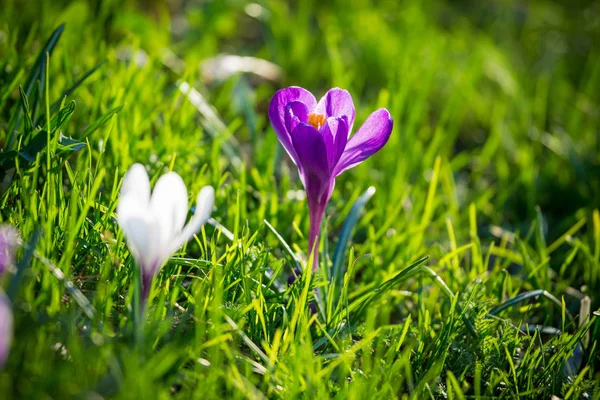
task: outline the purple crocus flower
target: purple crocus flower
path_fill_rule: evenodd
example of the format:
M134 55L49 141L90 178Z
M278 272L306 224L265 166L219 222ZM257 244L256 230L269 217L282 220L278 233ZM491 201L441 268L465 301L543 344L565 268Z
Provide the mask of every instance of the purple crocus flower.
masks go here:
M310 229L308 238L309 254L314 250L313 261L313 271L318 267L318 240L323 216L335 184L335 178L343 172L361 163L384 146L389 139L393 126L393 121L389 112L385 109L380 109L372 113L354 135L350 137L355 117L355 110L351 96L346 90L335 88L328 91L318 103L310 92L300 87L288 87L277 92L272 99L269 108L269 117L281 143L298 168L300 178L306 190L310 214Z
M4 366L7 360L12 339L13 333L13 316L11 304L9 300L0 288L0 369Z
M0 276L6 271L7 267L14 263L14 255L18 242L18 236L16 230L12 226L8 225L2 225L0 228Z

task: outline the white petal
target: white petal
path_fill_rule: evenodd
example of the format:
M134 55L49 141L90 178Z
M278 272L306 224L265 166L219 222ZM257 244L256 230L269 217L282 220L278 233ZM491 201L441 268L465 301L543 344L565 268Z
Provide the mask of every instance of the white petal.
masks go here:
M137 197L141 203L148 204L150 197L150 184L148 175L143 165L139 164L133 164L126 174L123 181L120 192L121 198L130 195Z
M150 187L148 176L144 168L141 164L134 164L128 171L125 176L121 188L119 202L116 209L118 222L128 237L128 233L124 226L125 222L131 218L145 218L149 211Z
M134 164L127 172L122 183L119 202L117 206L117 220L119 225L123 231L130 250L132 254L142 268L147 268L155 264L158 253L159 232L156 226L156 222L149 204L150 198L150 184L147 172L141 164Z
M130 195L120 199L117 213L118 222L125 235L130 251L142 268L148 268L156 263L156 259L159 257L160 239L160 232L158 229L158 225L148 205L140 204L136 196Z
M215 192L211 186L206 186L202 188L197 197L195 213L178 237L173 240L171 244L171 253L173 253L191 239L192 236L200 231L201 227L207 222L211 214L214 202Z
M13 316L11 302L0 288L0 368L2 368L7 360L13 336Z
M161 177L155 185L150 201L150 207L157 223L160 234L160 252L165 259L171 255L171 249L169 244L179 235L184 226L188 210L187 190L183 181L177 173L173 172L169 172Z

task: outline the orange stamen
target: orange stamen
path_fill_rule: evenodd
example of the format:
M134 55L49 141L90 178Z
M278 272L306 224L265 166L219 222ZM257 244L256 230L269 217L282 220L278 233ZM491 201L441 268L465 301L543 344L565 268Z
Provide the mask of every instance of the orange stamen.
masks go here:
M318 130L324 125L326 121L326 117L324 115L312 113L308 113L308 123L314 127Z

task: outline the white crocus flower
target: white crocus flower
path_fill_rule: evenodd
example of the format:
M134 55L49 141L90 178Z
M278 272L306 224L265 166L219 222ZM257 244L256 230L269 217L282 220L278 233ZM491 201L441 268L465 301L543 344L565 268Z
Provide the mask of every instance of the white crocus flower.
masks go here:
M125 175L120 194L120 198L117 208L117 221L124 233L131 253L137 261L141 269L142 281L142 305L146 302L153 277L154 277L168 258L195 235L210 217L214 200L214 189L210 186L203 187L197 197L195 213L189 222L184 226L188 210L188 197L186 187L181 177L176 172L169 172L159 178L151 194L149 177L144 167L140 164L134 164Z

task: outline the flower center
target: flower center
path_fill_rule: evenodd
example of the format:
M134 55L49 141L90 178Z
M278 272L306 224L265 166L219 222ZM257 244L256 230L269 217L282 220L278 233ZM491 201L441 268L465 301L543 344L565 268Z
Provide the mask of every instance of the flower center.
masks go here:
M312 113L308 113L308 124L312 125L314 127L318 130L324 125L326 121L326 117L324 115Z

